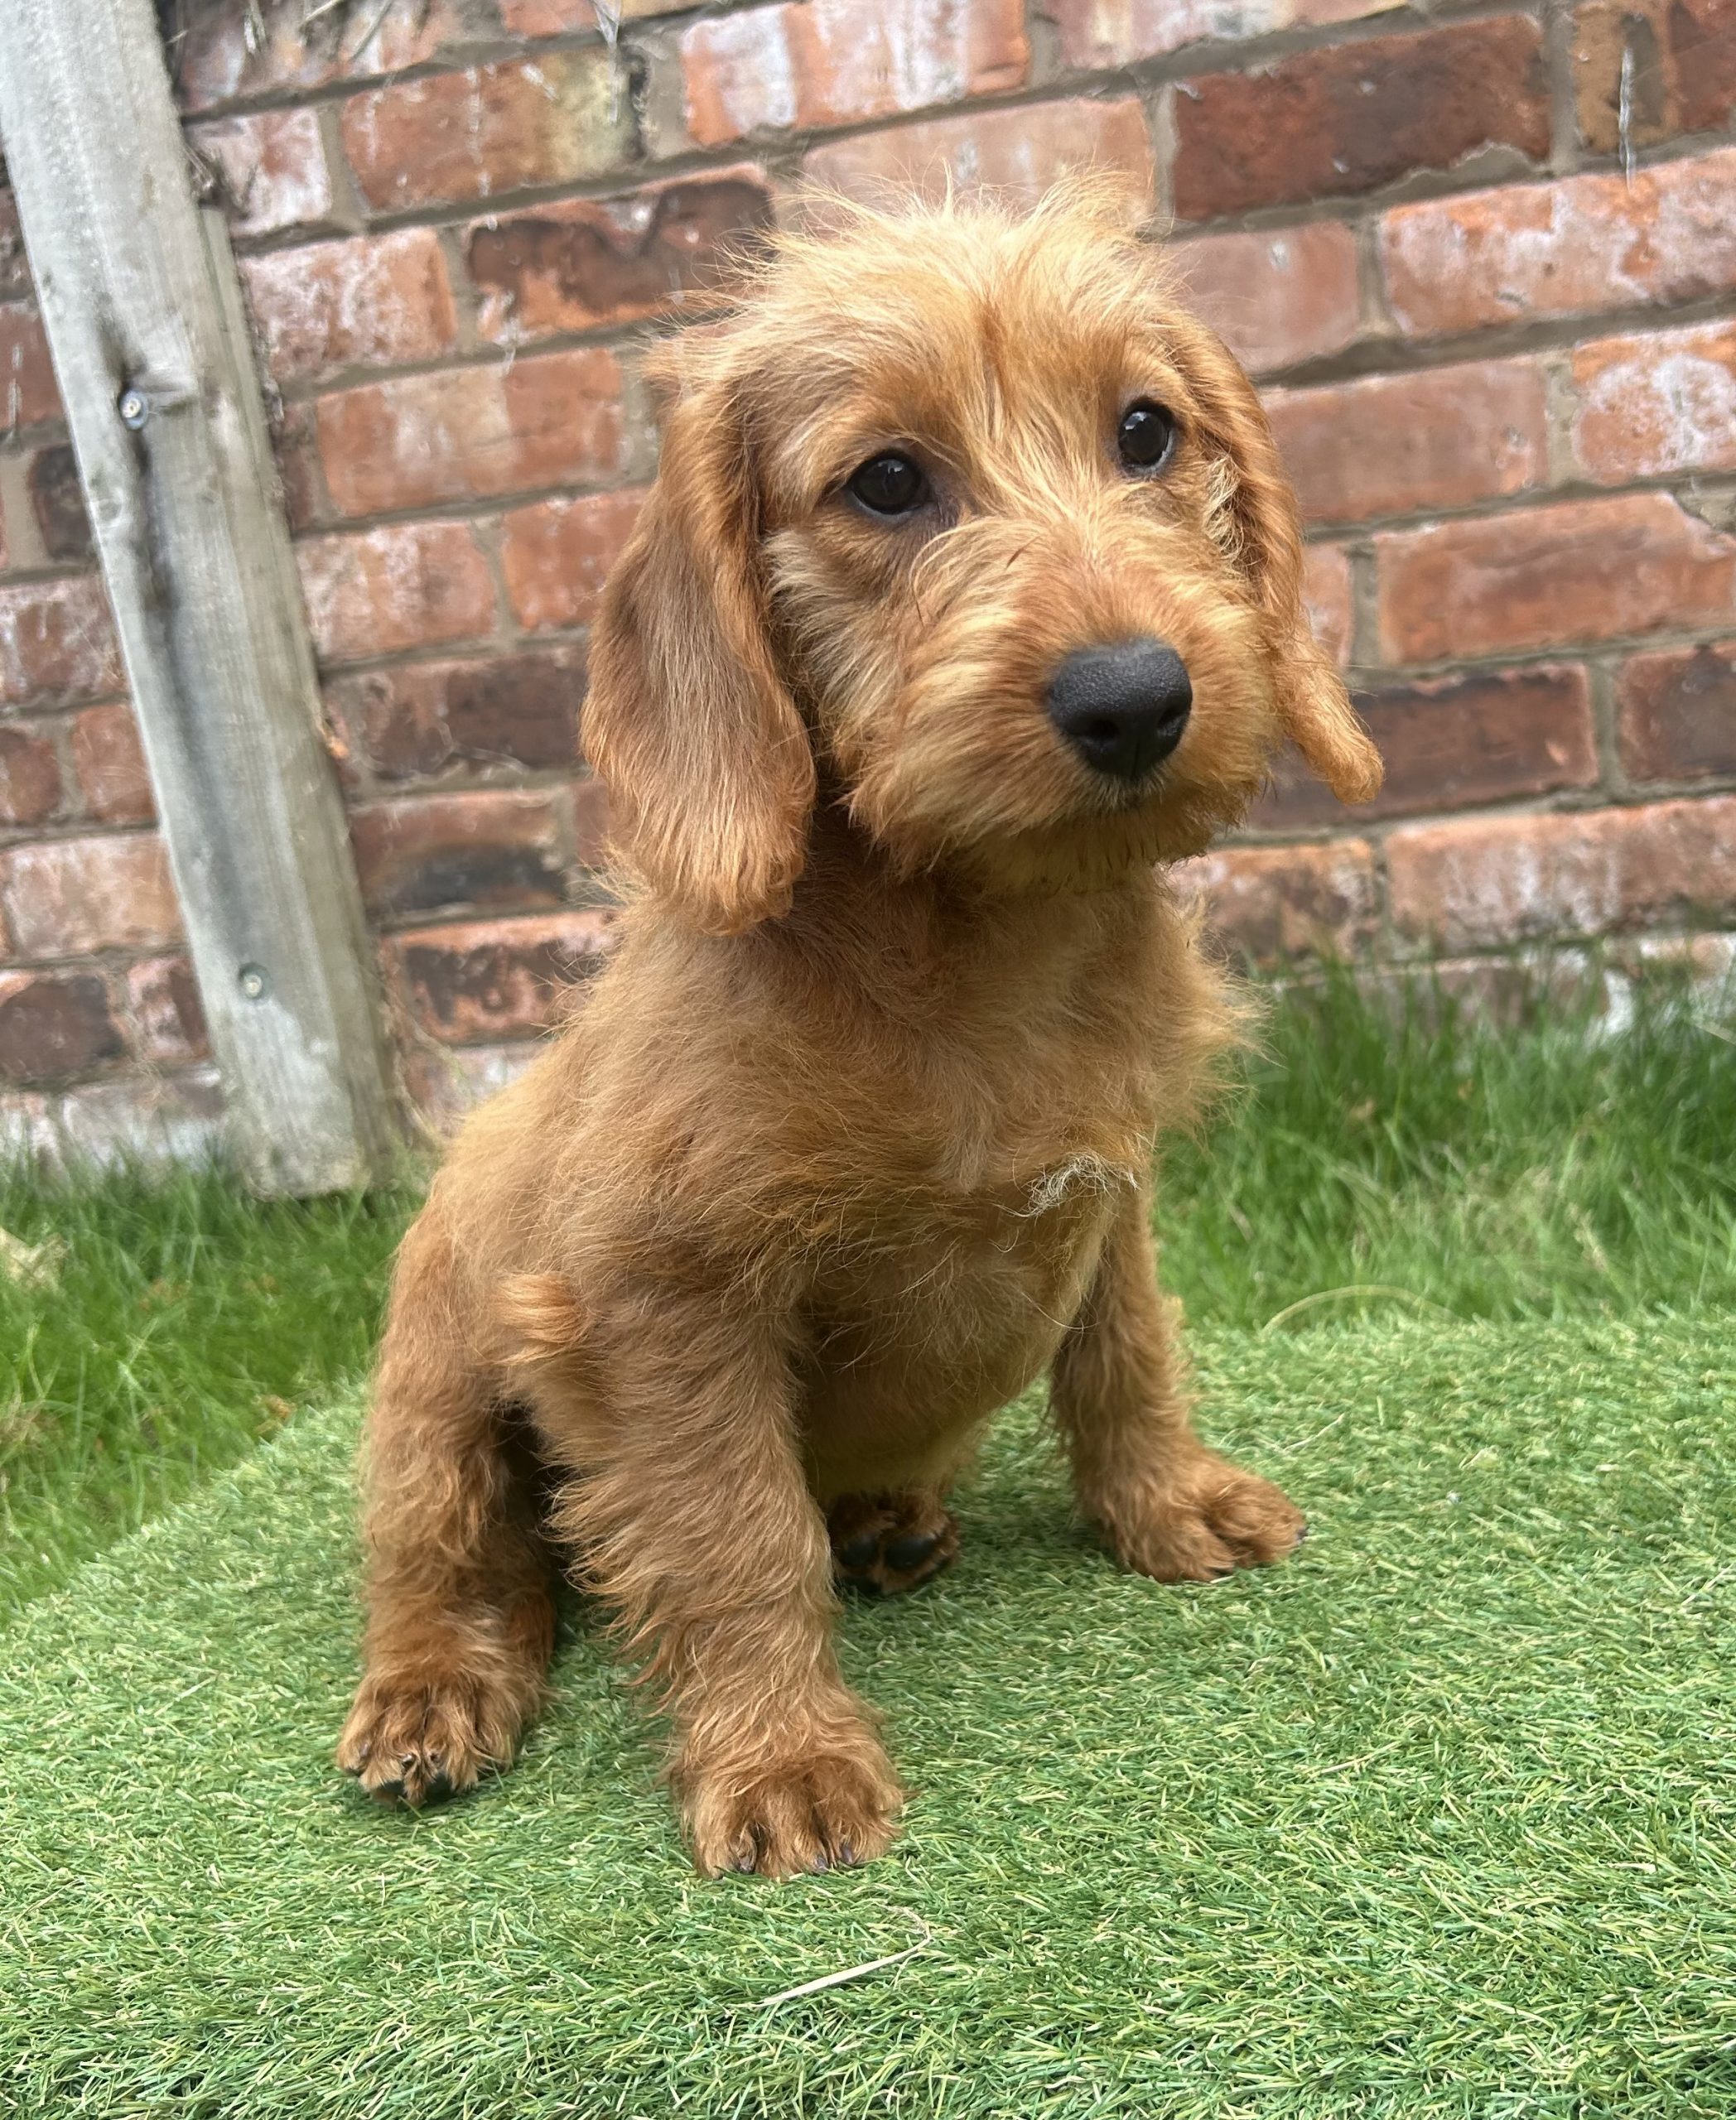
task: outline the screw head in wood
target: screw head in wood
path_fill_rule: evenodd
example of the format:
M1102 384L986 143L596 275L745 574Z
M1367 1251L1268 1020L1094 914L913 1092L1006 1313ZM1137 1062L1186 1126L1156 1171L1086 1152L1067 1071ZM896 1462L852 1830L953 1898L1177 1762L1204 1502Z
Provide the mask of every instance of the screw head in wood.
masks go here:
M251 1001L258 1001L266 996L268 987L267 975L262 967L250 963L241 969L239 982L242 996Z
M122 393L118 403L118 409L122 422L130 430L137 431L144 426L149 416L149 404L143 393L136 388L130 388Z

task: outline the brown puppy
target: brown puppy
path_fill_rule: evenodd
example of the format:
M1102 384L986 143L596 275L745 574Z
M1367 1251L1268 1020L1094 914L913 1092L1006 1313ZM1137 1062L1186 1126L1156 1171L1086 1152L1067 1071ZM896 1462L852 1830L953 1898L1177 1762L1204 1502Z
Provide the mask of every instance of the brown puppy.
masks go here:
M784 1874L875 1855L890 1839L901 1793L873 1725L833 1660L834 1571L898 1589L952 1557L946 1489L992 1413L1047 1370L1081 1505L1127 1566L1163 1580L1199 1579L1287 1553L1302 1519L1275 1487L1211 1453L1195 1436L1149 1231L1150 1154L1159 1128L1188 1117L1231 1014L1162 872L1242 814L1285 735L1342 797L1371 795L1380 766L1303 615L1296 514L1254 392L1217 338L1178 307L1162 263L1095 194L1073 189L1028 219L953 209L783 243L737 317L672 347L664 373L677 388L658 483L610 585L593 646L586 727L638 878L610 966L530 1073L469 1122L403 1249L371 1419L368 1668L338 1757L369 1790L418 1804L506 1763L545 1683L557 1552L567 1549L664 1690L674 1729L671 1775L699 1866Z

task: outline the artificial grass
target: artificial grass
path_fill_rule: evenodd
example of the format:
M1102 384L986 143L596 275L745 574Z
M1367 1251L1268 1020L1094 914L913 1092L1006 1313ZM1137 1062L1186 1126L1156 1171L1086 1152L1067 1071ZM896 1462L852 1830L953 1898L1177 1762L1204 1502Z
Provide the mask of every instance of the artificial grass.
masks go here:
M0 1703L0 2108L29 2115L552 2117L1160 2115L1165 2120L1725 2116L1736 2103L1736 1890L1729 1660L1735 1361L1728 1315L1705 1309L1623 1321L1365 1319L1353 1326L1197 1334L1216 1438L1282 1479L1309 1512L1314 1535L1294 1561L1205 1588L1164 1588L1120 1573L1069 1521L1063 1480L1030 1409L1010 1416L961 1505L966 1550L954 1573L909 1600L851 1609L842 1636L850 1674L890 1714L892 1748L916 1792L903 1840L880 1864L788 1886L697 1881L683 1863L642 1713L580 1609L557 1660L558 1699L512 1775L419 1820L374 1809L334 1774L328 1753L354 1674L353 1402L311 1417L27 1611L5 1644ZM916 1954L843 1986L769 2005L779 1992L917 1943Z

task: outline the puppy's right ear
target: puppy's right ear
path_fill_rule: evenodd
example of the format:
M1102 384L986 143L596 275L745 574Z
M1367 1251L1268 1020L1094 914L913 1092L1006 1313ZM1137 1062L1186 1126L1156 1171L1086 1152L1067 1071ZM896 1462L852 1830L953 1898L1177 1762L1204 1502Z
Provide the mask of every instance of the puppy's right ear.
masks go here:
M735 389L727 376L711 373L678 399L667 422L658 475L629 542L609 578L592 640L583 728L586 753L610 788L612 811L627 852L648 883L706 932L735 933L786 910L803 860L817 779L807 733L772 657L758 554L760 498Z

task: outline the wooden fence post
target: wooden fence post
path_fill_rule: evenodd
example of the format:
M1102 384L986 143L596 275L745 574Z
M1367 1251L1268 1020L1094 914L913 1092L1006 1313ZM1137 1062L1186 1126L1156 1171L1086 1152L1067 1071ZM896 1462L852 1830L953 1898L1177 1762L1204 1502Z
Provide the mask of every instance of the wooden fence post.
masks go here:
M373 958L335 778L320 735L318 686L223 217L196 202L151 0L0 0L0 132L137 713L195 970L225 1091L232 1141L248 1180L261 1191L311 1194L381 1175L403 1140Z

